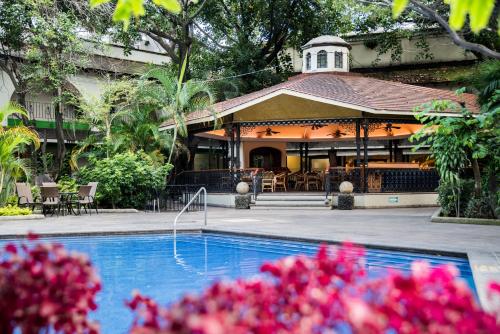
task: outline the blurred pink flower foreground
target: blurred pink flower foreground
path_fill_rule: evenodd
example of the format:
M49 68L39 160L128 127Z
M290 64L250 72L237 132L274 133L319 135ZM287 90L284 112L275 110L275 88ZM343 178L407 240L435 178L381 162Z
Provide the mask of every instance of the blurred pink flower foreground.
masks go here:
M100 289L100 281L86 256L79 254L70 254L59 244L36 243L30 246L23 243L19 246L9 243L1 254L0 261L0 334L10 334L17 330L24 334L55 333L86 333L91 334L100 332L97 324L88 320L87 316L90 311L96 309L95 296Z
M485 313L476 302L473 294L464 281L457 278L458 270L452 266L431 267L425 262L414 262L410 276L394 271L381 278L368 280L364 264L364 250L347 244L339 248L322 246L314 258L302 256L290 257L262 266L261 271L271 276L264 279L255 279L216 283L199 295L187 296L169 308L163 308L151 299L138 294L127 304L136 313L131 333L136 334L182 333L231 334L248 333L463 333L500 333L500 326L495 315Z

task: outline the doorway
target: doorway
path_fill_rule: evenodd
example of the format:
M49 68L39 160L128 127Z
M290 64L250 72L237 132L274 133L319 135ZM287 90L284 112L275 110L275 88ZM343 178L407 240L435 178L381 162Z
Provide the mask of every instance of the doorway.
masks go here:
M281 167L281 151L278 149L270 147L260 147L254 149L250 151L250 168L262 168L266 170L272 170Z

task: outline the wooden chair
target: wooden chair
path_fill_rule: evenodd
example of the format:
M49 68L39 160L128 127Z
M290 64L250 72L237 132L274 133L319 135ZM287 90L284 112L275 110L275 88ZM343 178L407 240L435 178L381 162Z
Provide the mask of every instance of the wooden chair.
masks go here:
M36 205L40 205L42 203L39 201L37 201L37 197L33 198L31 187L26 183L16 183L16 191L18 198L18 206L21 206L31 208L31 210L34 210Z
M368 177L368 192L379 192L381 191L382 181L382 177L381 175L377 173L378 174L369 174Z
M265 192L266 189L271 190L269 191L274 192L274 188L273 183L274 185L274 173L272 172L264 172L262 178L262 192Z
M311 189L312 187L310 186L314 186L315 190L319 191L320 189L321 191L321 182L319 177L317 173L309 173L311 174L307 174L306 183L306 190L308 191L313 189Z
M306 174L301 173L297 173L295 176L295 190L301 190L301 189L305 190L306 186Z
M284 189L285 193L287 190L287 173L281 173L274 176L273 181L273 191L276 191L278 187Z
M40 188L42 200L41 204L42 206L42 212L45 216L48 211L52 210L52 215L57 212L58 217L61 209L61 199L59 191L57 187L49 186L42 186Z

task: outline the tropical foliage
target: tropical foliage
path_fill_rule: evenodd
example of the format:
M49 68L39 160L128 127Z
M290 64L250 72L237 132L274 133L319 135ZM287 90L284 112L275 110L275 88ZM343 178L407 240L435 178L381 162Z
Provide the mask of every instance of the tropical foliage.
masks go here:
M88 318L89 313L97 308L96 301L96 295L101 289L100 281L88 258L84 254L70 253L59 244L33 243L23 243L19 245L12 243L7 244L0 252L0 332L7 334L20 333L27 334L50 333L78 333L95 334L99 332L99 326Z
M0 207L4 206L9 196L13 194L16 180L22 177L30 177L30 172L28 165L27 160L22 158L21 155L29 144L37 148L39 147L39 139L37 134L32 130L22 124L5 128L1 125L0 130ZM0 123L4 123L10 115L17 114L23 115L27 117L26 111L16 104L11 103L5 106L0 109Z
M186 296L176 303L166 308L159 305L152 299L136 294L128 304L136 314L131 333L135 334L144 333L166 334L181 333L459 333L496 333L500 331L495 314L486 314L476 300L474 294L458 276L458 269L447 264L433 269L426 262L413 262L410 275L395 271L379 278L370 279L367 274L362 249L346 245L339 248L322 246L314 258L302 256L288 257L273 263L264 264L260 269L265 276L252 279L215 283L200 294Z
M0 216L18 216L29 215L33 212L28 208L22 208L12 205L8 205L4 207L0 207Z
M481 218L492 217L498 209L498 191L496 187L496 180L500 167L500 151L498 144L500 137L500 103L500 90L490 98L490 102L482 106L480 115L475 115L464 107L450 101L440 100L427 103L417 108L416 118L425 125L410 139L418 141L416 149L426 146L430 146L432 153L431 157L435 162L442 181L449 185L441 189L455 188L452 198L456 201L460 198L459 194L462 190L462 180L468 168L472 170L474 185L473 203L477 204L480 212ZM462 117L448 117L437 115L452 111L459 113ZM472 207L468 207L469 216L477 211ZM484 211L485 203L490 203L488 212ZM460 204L455 208L458 217ZM446 194L441 199L450 198Z
M164 189L166 182L166 177L172 166L169 164L159 164L148 155L143 152L134 153L130 152L116 154L109 158L101 158L91 157L87 165L80 169L77 175L80 184L86 184L89 182L100 182L97 191L97 199L100 205L116 208L136 208L143 209L145 202L155 189L158 191Z
M145 74L142 89L145 95L157 104L159 108L159 119L166 120L172 121L169 125L173 126L172 143L176 143L178 135L187 136L186 118L188 114L210 108L214 101L212 93L207 83L191 80L183 82L187 59L186 58L182 67L180 75L176 80L167 70L160 68L156 68L151 70ZM171 163L174 150L171 148L167 163ZM213 118L216 119L215 113Z

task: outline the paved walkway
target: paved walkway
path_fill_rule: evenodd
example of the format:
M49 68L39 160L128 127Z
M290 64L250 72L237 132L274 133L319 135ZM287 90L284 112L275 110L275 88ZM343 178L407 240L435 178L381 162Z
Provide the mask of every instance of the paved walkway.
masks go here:
M438 252L456 252L468 255L480 297L486 307L486 285L492 279L500 280L500 226L490 226L431 223L430 218L436 208L394 209L373 209L346 211L333 210L242 210L215 208L209 208L207 227L203 226L203 216L201 212L189 213L182 217L179 224L179 230L198 230L255 234L278 237L298 238L336 242L341 242L346 240L365 245L425 250L432 250ZM106 214L78 216L52 217L41 220L22 220L6 222L0 222L0 237L20 236L30 231L40 234L58 235L65 234L114 233L168 231L172 230L175 213L131 213L127 214Z

